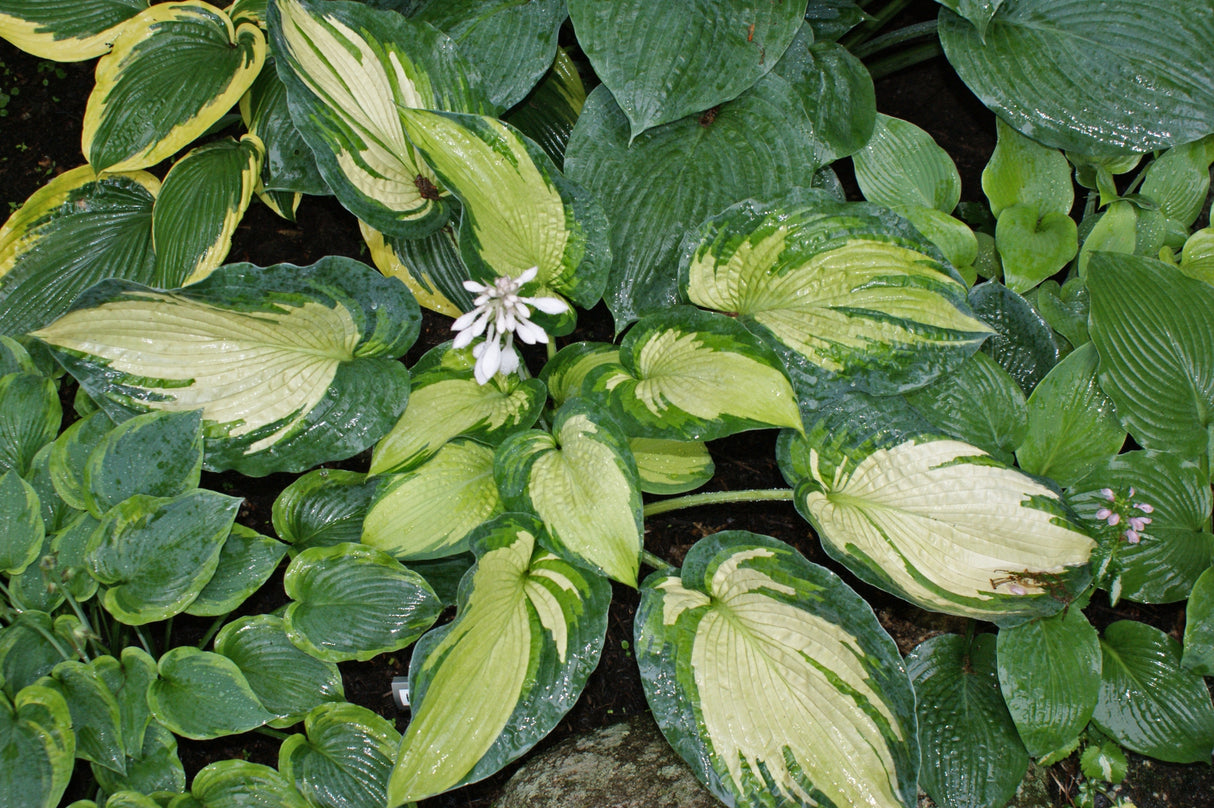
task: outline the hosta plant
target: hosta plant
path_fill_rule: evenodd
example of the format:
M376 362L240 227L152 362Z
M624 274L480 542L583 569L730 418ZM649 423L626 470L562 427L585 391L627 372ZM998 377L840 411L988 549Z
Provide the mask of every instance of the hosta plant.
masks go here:
M981 178L986 205L963 204L956 166L923 129L875 111L872 76L852 51L883 53L865 16L889 17L901 3L710 3L289 0L120 4L86 1L75 16L51 1L0 0L0 34L38 54L100 60L83 127L86 165L52 179L0 228L0 544L6 609L0 635L3 747L30 764L4 769L8 804L54 806L74 781L90 805L400 806L492 776L541 741L576 702L602 653L612 592L637 592L633 645L645 694L661 732L724 805L913 805L920 786L941 806L1006 804L1032 758L1053 763L1083 746L1084 767L1112 782L1120 747L1175 763L1209 762L1214 749L1211 491L1214 244L1206 201L1214 152L1211 75L1198 67L1214 38L1208 4L1111 1L1098 21L1075 14L1079 0L940 3L938 40L960 76L999 115L998 144ZM331 194L357 219L373 264L332 256L309 266L224 263L234 228L255 195L288 219L313 194ZM647 521L668 510L762 500L791 503L833 565L815 564L791 544L741 528L701 537L676 559L645 549ZM336 665L411 649L409 719L398 723L345 700ZM774 429L783 489L691 492L712 485L716 440ZM239 499L201 488L202 471L298 475L273 503L274 540L237 524ZM175 744L261 729L282 739L276 766L233 759L208 765L187 782ZM858 580L955 625L902 656L855 584ZM1189 601L1181 638L1129 619L1092 625L1086 606ZM282 567L278 610L260 615L241 605ZM419 336L422 310L452 336L401 362ZM180 643L171 623L180 614L215 618L210 631ZM848 199L833 163L849 156L862 200ZM1172 41L1147 40L1162 13L1184 19ZM60 394L75 390L66 428ZM1118 61L1134 51L1132 83ZM156 164L189 148L164 174Z

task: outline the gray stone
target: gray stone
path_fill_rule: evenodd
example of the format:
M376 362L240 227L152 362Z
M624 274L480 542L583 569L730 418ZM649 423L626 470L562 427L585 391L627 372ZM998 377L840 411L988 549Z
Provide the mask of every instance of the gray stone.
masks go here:
M586 735L569 738L524 764L506 784L494 808L714 808L721 808L721 803L699 783L689 768L670 747L650 717L646 714Z

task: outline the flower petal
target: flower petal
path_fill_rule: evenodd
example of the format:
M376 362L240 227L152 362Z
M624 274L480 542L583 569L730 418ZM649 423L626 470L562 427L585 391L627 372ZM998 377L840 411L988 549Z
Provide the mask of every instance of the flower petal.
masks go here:
M534 298L522 298L523 301L544 313L554 315L563 313L569 310L569 305L564 301L558 298L552 297L536 297Z

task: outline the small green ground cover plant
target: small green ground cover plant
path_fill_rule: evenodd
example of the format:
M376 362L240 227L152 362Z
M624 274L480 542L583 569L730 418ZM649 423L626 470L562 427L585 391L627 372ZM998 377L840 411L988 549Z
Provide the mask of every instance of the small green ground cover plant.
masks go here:
M57 806L72 777L91 777L97 794L72 806L401 806L483 779L529 751L574 704L601 654L613 582L640 590L633 649L654 719L699 779L726 805L914 805L920 787L942 806L1005 805L1033 759L1049 763L1079 750L1092 781L1116 782L1123 748L1173 763L1209 763L1214 749L1214 535L1210 534L1214 391L1214 239L1207 202L1214 151L1214 78L1202 66L1214 41L1209 3L1111 0L1090 20L1076 1L943 2L936 25L873 39L900 2L699 3L289 0L167 3L0 0L0 34L32 53L64 61L99 58L81 146L89 163L53 178L0 228L0 569L3 573L0 738L6 759L0 805ZM959 75L999 117L997 147L981 178L987 206L962 205L955 165L921 128L876 112L867 58L926 33L937 40ZM644 550L645 519L673 509L748 499L790 501L847 574L927 610L968 619L968 632L933 636L904 657L847 580L771 537L736 529L701 538L676 566ZM375 266L331 256L309 266L224 264L233 230L255 195L285 219L315 194L333 194L359 221ZM696 494L715 470L707 442L750 429L774 429L785 489ZM336 664L412 648L406 728L345 700ZM274 539L236 524L239 499L199 488L201 470L299 474L274 504ZM205 766L187 785L176 738L217 738L265 727L287 730L276 768L234 759ZM1083 611L1092 598L1187 605L1183 642L1134 620L1094 628ZM272 615L231 616L282 564L286 606ZM451 319L452 338L406 367L424 312ZM578 341L577 316L605 300L616 340ZM171 619L181 614L215 618L213 631L192 647L172 642ZM850 156L864 201L847 201L831 164ZM367 473L317 468L371 450ZM76 384L75 419L64 431L60 387ZM162 178L148 170L179 154Z

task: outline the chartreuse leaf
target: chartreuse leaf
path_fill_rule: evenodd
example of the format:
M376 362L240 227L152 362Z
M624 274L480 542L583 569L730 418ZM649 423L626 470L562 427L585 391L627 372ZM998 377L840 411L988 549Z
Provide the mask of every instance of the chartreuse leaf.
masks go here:
M119 27L149 5L148 0L7 0L0 12L0 36L22 50L40 58L63 62L83 61L102 55L109 50Z
M281 773L270 767L242 760L229 759L210 764L198 772L192 783L190 792L195 802L184 802L180 808L246 808L253 805L259 808L311 808L310 804Z
M506 514L482 527L474 541L478 562L461 583L456 620L424 636L414 649L410 669L412 717L398 751L387 791L388 805L417 800L488 776L525 752L553 728L576 701L601 652L611 591L607 580L544 550L545 530L539 521L524 514Z
M12 576L20 574L39 558L45 535L45 528L41 517L39 501L36 491L14 471L10 470L0 475L0 572Z
M978 272L973 266L979 255L980 248L977 235L965 222L934 208L912 205L899 205L891 209L904 218L943 254L946 260L955 267L967 284L972 284Z
M578 0L569 0L569 12L580 45L630 121L632 140L647 129L708 109L737 97L776 65L802 25L806 2L758 4L744 0L692 0L655 4L639 0L624 0L607 4Z
M144 172L109 174L99 178L88 165L65 172L34 193L0 228L0 334L19 335L43 325L64 312L82 291L102 279L115 277L146 283L155 282L151 226L152 203L161 186L158 179Z
M297 555L286 571L283 584L286 593L294 602L288 605L284 617L287 634L294 644L318 659L333 662L355 659L364 661L380 654L402 649L411 644L437 620L441 607L435 594L423 578L380 550L356 544L342 544L326 547L311 547Z
M922 384L962 363L991 331L968 313L965 285L934 258L934 251L906 223L885 209L870 204L834 202L819 194L802 194L768 205L746 201L707 221L683 245L679 281L691 303L728 314L778 347L796 376L808 376L811 395L822 396L821 384L836 382L877 393L898 392Z
M380 480L356 472L322 468L310 472L296 479L279 494L272 507L272 521L277 535L292 546L292 554L312 546L324 546L347 542L356 543L360 540L363 520Z
M1157 629L1131 620L1121 620L1107 627L1101 640L1103 655L1102 681L1099 700L1092 717L1095 726L1126 748L1164 761L1178 763L1209 762L1214 744L1214 709L1209 691L1201 676L1181 667L1181 648L1178 642Z
M72 775L76 742L68 706L60 693L46 687L32 685L21 689L12 700L7 693L0 691L0 747L4 752L7 764L0 768L0 803L7 808L56 808Z
M466 552L468 535L479 524L504 510L494 478L494 449L480 443L464 439L456 439L446 444L420 466L382 479L363 523L362 543L381 550L403 561L434 559Z
M203 439L201 413L197 410L180 412L150 412L127 420L110 431L89 454L83 470L83 495L89 511L99 519L112 507L136 494L160 497L170 497L185 493L199 484L203 459Z
M170 649L158 661L158 677L149 687L147 698L153 716L176 734L199 741L249 731L276 718L261 703L237 664L226 656L187 646Z
M62 411L55 382L37 373L19 372L0 376L0 471L11 470L23 476L29 474L34 457L43 447L55 440L62 418Z
M342 681L336 663L319 660L295 646L288 638L283 619L272 615L263 614L239 619L226 625L215 637L214 651L235 662L260 702L267 710L280 716L284 725L295 724L311 709L325 702L341 702L344 698Z
M981 37L977 29L949 10L940 10L939 36L949 62L972 91L1012 127L1049 146L1094 154L1145 152L1194 140L1214 131L1214 76L1202 68L1209 41L1214 41L1214 8L1204 3L1175 3L1168 0L1115 0L1102 6L1100 15L1089 15L1087 0L1022 0L1002 3Z
M447 2L425 4L414 18L435 26L453 38L460 51L471 58L485 82L492 102L502 109L513 107L524 98L550 67L557 47L557 35L566 15L565 4L559 0L541 0L520 4L512 0L447 0Z
M864 601L831 572L802 558L793 548L767 536L729 530L701 539L688 553L681 574L656 572L645 580L634 628L638 663L649 704L663 733L700 779L726 804L913 806L919 757L912 691L896 648Z
M203 410L207 469L235 469L250 475L305 468L358 453L381 437L406 405L409 372L396 360L416 339L420 317L417 305L404 286L349 258L327 257L307 268L284 264L263 269L247 264L228 265L186 289L163 292L121 282L100 283L78 300L72 312L36 333L100 404L119 420L137 412Z
M463 209L460 231L460 254L475 279L490 283L497 276L516 277L529 268L538 267L535 289L528 288L528 295L545 296L555 292L587 309L601 298L611 263L607 221L597 201L562 176L541 149L505 123L489 117L435 112L419 109L401 109L400 114L406 134L443 183L460 199ZM573 328L569 317L561 317L557 334Z
M74 660L66 660L55 667L51 675L40 680L38 684L61 694L69 708L73 731L76 737L76 757L93 762L121 775L125 775L127 752L124 748L120 708L116 697L98 671L90 665Z
M1025 396L1017 384L987 353L979 351L970 356L954 373L943 376L932 384L906 395L907 401L933 425L944 433L984 450L1001 462L1010 465L1014 462L1014 452L1024 439L1028 424Z
M1190 235L1183 245L1180 266L1181 271L1188 276L1205 282L1214 284L1214 228L1207 227L1197 231Z
M103 585L102 604L117 620L132 626L165 619L182 611L195 599L216 569L222 546L230 531L241 500L206 490L197 489L174 498L163 498L135 495L109 511L90 539L88 555L89 572Z
M889 207L904 205L924 206L950 214L960 199L961 185L959 173L951 158L925 131L909 122L878 113L872 136L866 145L853 155L857 183L868 201Z
M459 436L467 436L490 445L496 445L512 432L530 427L537 419L545 401L545 386L541 381L497 374L485 386L476 382L473 371L475 362L469 350L452 351L448 342L428 351L413 368L409 404L393 428L374 448L370 469L372 474L409 470L428 460L448 441Z
M260 168L261 190L327 195L332 193L319 174L314 156L290 117L286 88L277 71L274 59L268 56L257 78L240 101L241 117L250 135L254 136L264 145L265 155ZM229 10L235 20L236 8ZM262 2L263 12L266 4Z
M969 301L975 315L997 332L983 344L982 350L987 353L1015 379L1025 394L1030 394L1037 384L1059 360L1059 350L1049 325L1022 296L1005 286L994 281L976 285L970 290Z
M545 76L529 95L526 103L519 104L504 115L504 119L541 147L558 168L563 166L565 150L571 132L581 112L587 93L575 63L564 48L558 48L554 60Z
M295 734L284 741L279 750L278 769L311 803L326 808L360 808L387 804L387 785L401 737L391 722L365 708L349 703L325 703L315 707L304 718L305 735Z
M1017 463L1025 472L1049 477L1065 487L1071 486L1091 468L1115 456L1125 442L1125 433L1117 419L1112 400L1102 391L1095 378L1099 359L1095 347L1089 343L1078 348L1057 364L1035 388L1027 403L1028 429L1023 441L1016 450Z
M799 429L801 420L793 390L776 353L731 317L684 306L646 317L629 331L620 344L620 364L599 367L589 373L582 392L603 403L630 435L685 440L710 440L750 429L785 426ZM743 397L736 393L742 388L749 392Z
M1019 205L1026 205L1033 209L1039 218L1051 213L1069 214L1074 202L1074 193L1070 165L1061 151L1046 147L1015 130L1000 118L996 118L997 144L981 175L982 188L994 216L999 217L1003 210Z
M1208 523L1214 502L1206 475L1197 464L1173 452L1140 451L1123 453L1098 466L1071 487L1068 500L1079 514L1096 525L1106 521L1096 517L1101 508L1118 509L1121 521L1114 526L1101 526L1100 539L1105 548L1114 553L1113 581L1120 597L1151 603L1171 602L1187 598L1198 576L1214 561L1214 536L1210 535ZM1130 517L1149 517L1136 544L1125 542ZM1123 509L1108 500L1106 489L1130 504ZM1151 511L1138 508L1145 503Z
M666 495L682 493L699 487L711 479L715 470L715 465L706 445L700 441L685 441L656 438L629 438L629 448L637 465L639 489L646 493Z
M195 0L148 8L123 25L111 51L98 61L95 86L86 106L82 136L82 152L96 171L125 171L154 165L193 141L229 111L253 82L263 64L267 42L257 25L246 22L236 27L222 10ZM149 116L150 107L158 112Z
M998 808L1012 798L1028 767L1028 756L1000 692L996 669L995 636L980 633L971 643L959 635L945 634L931 638L914 649L907 658L907 667L916 693L919 737L925 763L920 773L919 784L941 808L981 807Z
M564 167L569 178L598 197L611 224L612 268L604 296L619 331L642 314L660 311L677 302L678 239L682 232L741 199L782 197L806 182L818 166L814 143L803 133L808 127L802 91L774 72L737 99L703 115L689 117L631 138L628 121L605 86L590 93L569 141ZM790 121L803 121L804 127L790 125Z
M156 275L163 287L178 287L201 280L222 263L230 248L232 235L248 207L260 173L265 147L256 136L246 134L238 141L223 139L195 148L174 164L165 177L162 189L153 209L152 228L156 260Z
M375 265L385 276L398 278L407 285L422 307L455 318L473 307L471 294L462 285L468 278L468 271L460 258L455 227L450 223L421 238L398 238L381 233L360 220L360 230Z
M1077 263L1078 276L1085 278L1093 253L1102 252L1132 254L1142 251L1137 249L1138 237L1139 211L1129 200L1119 199L1108 206L1087 233L1082 245Z
M1081 529L1056 491L1015 469L1000 464L977 447L956 440L928 435L879 438L864 451L841 452L825 441L845 437L849 424L837 424L838 416L829 412L812 430L803 447L805 469L782 461L782 467L796 482L795 503L800 513L815 526L827 552L864 580L930 610L989 620L1001 625L1014 624L1032 616L1054 614L1089 581L1088 561L1095 544Z
M1100 690L1101 656L1098 634L1079 608L1072 608L1052 616L1000 631L997 636L998 678L1005 702L1028 753L1035 758L1067 748L1074 743L1090 719Z
M1187 235L1187 231L1197 219L1201 211L1210 188L1210 166L1214 159L1214 136L1208 135L1200 140L1177 146L1163 153L1146 168L1140 190L1143 195L1158 204L1161 213Z
M1214 676L1214 566L1201 573L1194 585L1186 606L1186 621L1183 639L1183 649L1182 664L1184 668L1202 676Z
M184 611L194 616L220 616L232 612L261 586L272 574L287 551L287 545L238 524L232 526L231 532L223 544L215 571L203 589Z
M506 509L535 514L542 521L556 546L612 579L636 587L643 531L642 506L636 467L625 436L609 416L584 399L570 399L555 415L551 434L538 429L514 434L499 447L493 469Z
M1090 332L1100 359L1099 385L1115 403L1118 418L1141 447L1172 451L1188 457L1206 456L1211 412L1214 408L1214 378L1206 371L1214 361L1214 290L1207 284L1190 278L1163 262L1143 257L1109 253L1093 253L1086 281L1091 298Z
M1033 204L1017 204L1003 209L999 215L995 235L995 244L1000 256L1006 285L1015 292L1023 293L1063 269L1079 250L1077 224L1067 214L1054 212L1040 214Z
M321 176L346 208L380 232L408 238L421 237L444 225L451 209L430 168L419 159L406 138L399 112L401 108L447 109L459 112L494 112L483 95L475 69L464 60L451 40L430 25L405 19L402 15L352 2L322 3L312 0L275 0L268 8L268 22L279 75L287 88L292 120L314 153Z

